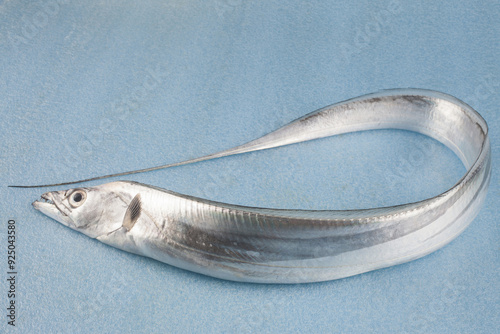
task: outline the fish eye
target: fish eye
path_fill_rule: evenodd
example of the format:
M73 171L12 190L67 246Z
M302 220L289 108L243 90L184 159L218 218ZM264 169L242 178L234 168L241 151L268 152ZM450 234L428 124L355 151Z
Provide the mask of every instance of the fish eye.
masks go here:
M71 193L69 197L69 204L74 208L81 206L85 201L87 196L86 197L86 193L84 190L78 189Z

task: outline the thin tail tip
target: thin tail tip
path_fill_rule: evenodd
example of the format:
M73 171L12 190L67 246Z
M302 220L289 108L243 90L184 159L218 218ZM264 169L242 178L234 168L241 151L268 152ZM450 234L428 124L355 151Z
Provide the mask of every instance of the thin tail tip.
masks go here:
M9 185L6 187L11 188L29 188L44 187L42 186L34 186L18 185Z
M47 184L35 185L9 185L6 187L11 188L26 189L33 188L37 188L52 187L70 184L80 183L78 182L68 182L66 183Z

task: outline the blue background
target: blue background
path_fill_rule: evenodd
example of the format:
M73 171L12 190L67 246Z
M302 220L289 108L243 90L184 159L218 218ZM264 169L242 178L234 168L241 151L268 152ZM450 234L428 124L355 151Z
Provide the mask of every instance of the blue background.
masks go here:
M0 332L11 327L6 325L7 289L7 220L15 218L17 229L17 331L24 333L135 332L201 332L492 333L500 327L499 316L499 167L500 5L498 1L465 2L447 1L301 1L185 0L157 1L11 1L0 1L0 232ZM320 107L355 96L394 87L417 87L443 91L462 99L478 110L489 123L493 154L493 177L485 206L467 230L447 247L417 261L336 281L298 285L252 285L219 280L188 272L145 258L121 252L68 229L33 209L30 204L44 191L57 189L11 189L7 184L34 184L72 180L152 166L196 157L247 142ZM466 171L456 156L443 145L422 135L396 130L356 133L124 178L218 201L255 206L312 209L363 208L414 201L436 195L452 186Z

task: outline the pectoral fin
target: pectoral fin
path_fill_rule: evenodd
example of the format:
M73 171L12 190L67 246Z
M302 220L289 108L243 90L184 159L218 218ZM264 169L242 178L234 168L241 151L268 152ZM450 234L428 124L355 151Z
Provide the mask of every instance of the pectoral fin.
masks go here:
M133 227L140 216L141 214L141 199L140 194L137 194L132 200L129 205L125 213L122 226L128 230L126 231L130 231Z

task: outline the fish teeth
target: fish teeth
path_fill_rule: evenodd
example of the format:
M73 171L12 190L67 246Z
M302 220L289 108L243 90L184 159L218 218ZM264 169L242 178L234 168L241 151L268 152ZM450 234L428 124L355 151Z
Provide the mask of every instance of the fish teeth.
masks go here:
M55 203L53 202L52 198L49 193L45 193L41 195L41 200L46 203L53 204Z

